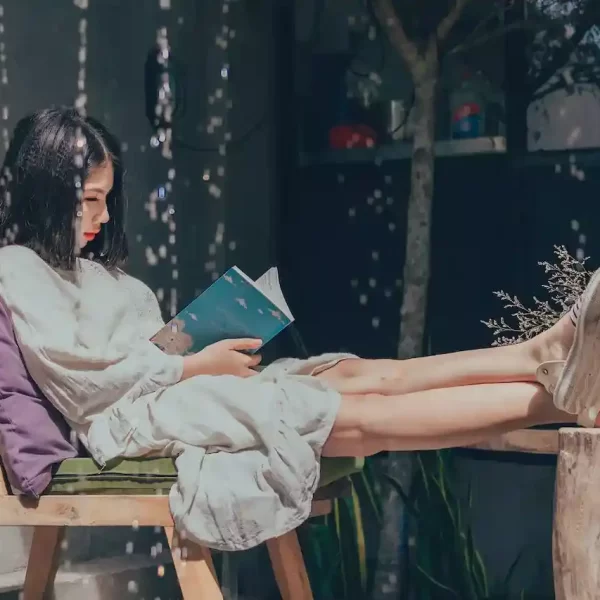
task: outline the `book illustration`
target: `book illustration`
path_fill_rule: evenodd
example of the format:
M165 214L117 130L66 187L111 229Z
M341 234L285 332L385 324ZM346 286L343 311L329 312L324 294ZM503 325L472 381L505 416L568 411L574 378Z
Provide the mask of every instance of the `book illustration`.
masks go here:
M273 310L271 309L270 311L271 315L277 319L281 322L284 322L284 318L281 312L277 310Z
M270 269L256 283L236 267L232 267L158 332L151 340L166 353L183 355L197 352L211 344L224 339L254 338L263 340L263 346L294 320L281 290L276 269Z
M170 354L183 355L189 354L194 345L194 341L191 335L185 333L185 321L182 319L175 318L167 326L160 330L152 340L156 345L164 351Z

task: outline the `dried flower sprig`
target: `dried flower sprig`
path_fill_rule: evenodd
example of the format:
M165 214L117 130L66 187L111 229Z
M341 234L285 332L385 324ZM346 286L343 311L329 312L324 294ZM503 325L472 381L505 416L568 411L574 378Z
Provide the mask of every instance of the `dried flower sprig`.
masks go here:
M548 283L542 287L548 292L549 300L540 300L537 296L533 298L533 307L527 308L518 298L503 291L493 292L503 303L503 307L511 312L511 317L517 321L513 325L508 323L504 317L482 322L489 328L493 330L494 339L493 346L501 346L518 343L527 340L548 329L560 319L575 303L583 292L592 273L586 267L587 257L580 260L570 255L565 246L554 246L554 253L557 258L557 263L542 262L538 263L548 276Z

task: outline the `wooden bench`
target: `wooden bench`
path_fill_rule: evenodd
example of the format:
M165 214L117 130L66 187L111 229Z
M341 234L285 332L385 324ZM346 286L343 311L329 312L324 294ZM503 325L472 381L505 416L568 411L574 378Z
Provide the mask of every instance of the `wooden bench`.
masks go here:
M163 526L172 553L174 565L184 600L224 600L209 549L182 539L175 530L169 509L167 495L156 495L156 491L168 490L176 474L173 467L172 477L164 473L162 467L173 463L168 459L122 461L117 468L100 471L90 459L68 459L60 467L47 493L37 500L11 494L4 472L0 475L0 526L32 526L34 531L25 579L23 600L40 600L51 597L65 527L126 526ZM296 532L292 531L266 543L277 585L284 600L312 600L313 596ZM314 498L312 516L328 514L332 507L332 500L343 492L348 475L362 468L362 460L349 459L345 463L337 461L327 473L323 468L322 485ZM126 493L134 470L140 484L136 494ZM127 476L119 479L116 473Z
M556 600L596 600L600 595L600 429L590 429L569 427L558 430L518 430L470 447L479 450L557 455L557 466L554 503L553 536L553 569Z

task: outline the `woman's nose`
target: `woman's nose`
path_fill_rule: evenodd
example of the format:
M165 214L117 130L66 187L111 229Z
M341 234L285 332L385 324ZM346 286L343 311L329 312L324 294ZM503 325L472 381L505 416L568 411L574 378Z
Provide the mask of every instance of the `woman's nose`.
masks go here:
M107 206L105 207L100 216L99 221L103 224L107 223L110 219L110 217Z

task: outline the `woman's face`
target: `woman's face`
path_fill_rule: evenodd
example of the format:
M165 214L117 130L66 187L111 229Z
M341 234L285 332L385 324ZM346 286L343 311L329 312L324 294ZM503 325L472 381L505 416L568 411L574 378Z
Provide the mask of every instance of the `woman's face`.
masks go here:
M82 203L81 231L80 247L82 248L96 236L100 231L102 225L108 222L110 217L107 207L107 197L112 189L114 180L113 166L111 160L91 169L87 178L84 184Z

